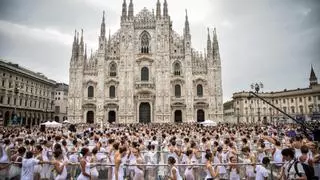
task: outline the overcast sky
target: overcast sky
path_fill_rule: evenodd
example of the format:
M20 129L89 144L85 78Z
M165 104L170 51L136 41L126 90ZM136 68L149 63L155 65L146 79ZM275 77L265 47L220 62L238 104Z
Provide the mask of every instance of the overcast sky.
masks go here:
M311 64L313 64L316 74L320 79L320 0L314 0L186 0L167 0L169 12L172 21L174 30L182 35L186 8L188 11L193 47L202 51L206 46L207 28L217 28L222 64L222 73L224 102L231 99L232 93L250 89L250 84L254 82L262 82L265 86L264 91L272 91L307 87ZM68 83L68 75L74 29L84 29L84 37L89 47L95 50L97 46L103 9L106 11L106 27L111 29L111 34L120 28L121 0L0 0L0 58L20 64L35 71L44 73L48 77L57 81ZM156 8L156 0L133 0L135 15L144 7L151 10Z

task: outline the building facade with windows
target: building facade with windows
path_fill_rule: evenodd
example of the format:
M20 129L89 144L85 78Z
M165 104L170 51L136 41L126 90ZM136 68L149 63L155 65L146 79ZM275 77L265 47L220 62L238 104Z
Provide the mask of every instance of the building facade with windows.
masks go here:
M234 110L233 106L234 104L234 100L232 100L225 102L223 105L224 122L234 122L234 118L235 118L234 114Z
M212 36L208 29L206 53L201 53L192 48L191 35L187 14L185 18L184 32L181 36L173 30L168 10L168 5L165 0L162 6L158 0L156 7L156 13L152 12L145 8L135 15L132 0L127 7L125 0L122 5L121 28L111 36L106 37L106 31L104 14L102 19L98 50L88 57L82 31L80 36L76 31L72 51L72 55L70 63L69 79L70 85L68 100L68 120L75 123L101 123L114 122L118 123L181 122L194 122L209 119L219 121L223 119L222 87L221 82L221 64L217 36L215 28Z
M54 102L53 100L54 90L56 82L47 78L43 74L34 72L18 65L0 59L0 124L5 126L10 125L19 125L28 126L37 125L53 118L53 106Z
M57 83L55 88L54 103L54 120L57 122L64 122L66 119L67 121L67 116L68 106L67 108L68 102L68 85L63 83Z
M314 71L312 67L309 80L309 88L300 88L291 90L287 90L275 92L268 92L258 93L258 95L265 99L272 104L281 109L281 110L298 119L310 120L319 116L320 112L320 84L318 84L317 78ZM266 103L256 98L249 95L249 92L239 92L233 94L233 114L232 114L234 122L278 122L282 120L287 120L288 118L280 112Z

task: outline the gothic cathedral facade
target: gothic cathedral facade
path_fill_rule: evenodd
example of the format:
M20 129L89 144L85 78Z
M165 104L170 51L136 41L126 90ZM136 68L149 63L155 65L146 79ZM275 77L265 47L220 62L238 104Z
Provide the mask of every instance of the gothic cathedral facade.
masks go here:
M180 122L200 122L208 119L216 121L222 121L223 117L221 66L216 30L214 28L212 40L208 28L208 35L206 52L202 53L192 48L191 36L187 13L185 19L184 34L181 36L172 29L172 24L168 11L168 6L165 0L162 9L159 0L156 5L156 13L145 8L141 10L138 14L134 15L133 2L130 0L128 8L125 0L122 5L121 28L111 36L106 36L105 18L103 14L98 50L88 57L82 31L81 36L76 31L74 39L70 64L69 75L68 120L73 123L157 123Z

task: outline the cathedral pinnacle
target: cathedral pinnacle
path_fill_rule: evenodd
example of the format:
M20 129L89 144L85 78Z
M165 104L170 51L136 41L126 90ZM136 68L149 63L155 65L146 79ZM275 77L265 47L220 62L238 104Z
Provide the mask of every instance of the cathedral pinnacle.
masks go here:
M77 53L77 32L75 28L75 30L74 39L72 47L72 56L75 57Z
M124 19L122 20L126 19L127 15L127 7L126 0L124 0L122 6L122 15L121 19Z
M207 47L208 54L207 52L208 57L211 57L212 53L211 39L210 36L209 28L207 28L208 32Z
M76 36L77 46L79 43L79 32L77 32L77 38Z
M132 0L130 0L129 8L128 15L128 16L130 19L133 18L134 14L134 8Z
M217 38L216 29L217 28L214 28L213 35L213 52L212 50L213 54L215 60L216 59L218 61L220 61L219 46Z
M83 44L83 29L81 29L81 39L80 43Z
M87 44L85 44L85 50L84 59L87 60Z
M168 16L168 7L167 2L168 1L164 0L163 14L164 17L166 17Z
M83 33L83 29L81 29L81 36L79 50L79 55L82 56L84 55L84 46Z
M213 37L213 45L215 49L215 50L219 51L219 48L217 36L216 28L214 28L214 30L213 34L214 32Z
M103 14L101 26L101 31L100 36L103 37L105 36L105 11L103 11Z
M185 24L185 35L191 34L190 33L190 31L188 18L187 9L184 11L186 11L186 15Z
M161 18L161 5L159 0L157 0L156 11L156 18L159 19Z
M76 36L77 32L75 28L74 39L73 45L74 44L76 43Z

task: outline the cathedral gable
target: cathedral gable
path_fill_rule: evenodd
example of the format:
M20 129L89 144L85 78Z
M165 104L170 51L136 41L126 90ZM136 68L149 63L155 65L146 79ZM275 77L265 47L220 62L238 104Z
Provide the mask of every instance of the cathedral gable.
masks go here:
M134 27L137 29L154 29L156 26L156 20L153 13L152 13L145 7L144 9L137 14L134 20Z

